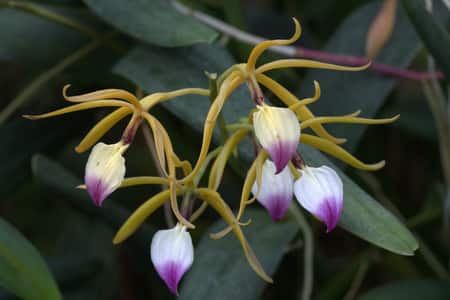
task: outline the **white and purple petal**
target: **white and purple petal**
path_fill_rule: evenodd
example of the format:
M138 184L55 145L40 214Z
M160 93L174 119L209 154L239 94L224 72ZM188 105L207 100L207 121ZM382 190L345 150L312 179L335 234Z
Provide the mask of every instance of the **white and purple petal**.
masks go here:
M263 148L268 152L276 167L276 173L280 172L284 169L295 153L299 142L300 134L300 126L295 113L288 108L273 107L264 104L260 106L257 106L258 110L253 116L253 123L256 137Z
M184 266L184 265L175 261L169 261L163 265L156 267L156 264L155 267L158 273L163 280L166 284L169 289L173 294L178 295L178 285L182 277L187 270Z
M153 237L151 245L151 260L156 270L173 294L178 295L178 285L185 272L189 269L193 262L193 246L190 234L186 231L186 227L179 224L177 224L174 228L165 230L159 230Z
M112 193L112 189L107 186L106 185L100 178L90 175L86 175L85 178L85 184L88 192L91 198L96 206L101 206L102 203L107 196Z
M273 161L276 167L275 173L277 174L281 172L285 168L296 152L298 143L298 139L294 143L294 141L285 140L285 141L281 140L277 142L266 148L266 150Z
M261 185L258 190L258 185L256 180L252 187L252 192L254 196L256 196L258 202L262 204L267 210L274 222L277 221L284 217L292 201L293 195L293 190L294 178L289 168L285 168L279 173L275 175L276 168L273 162L266 160L262 168Z
M95 205L100 206L109 195L119 187L124 178L126 170L124 157L122 155L128 146L120 142L115 144L109 145L103 143L99 143L93 147L86 165L85 176L85 182L86 188Z
M332 169L326 166L322 166L318 168L306 167L300 171L302 175L294 184L294 193L301 206L303 207L323 222L325 223L328 232L334 229L338 223L342 213L343 203L343 184L337 173Z

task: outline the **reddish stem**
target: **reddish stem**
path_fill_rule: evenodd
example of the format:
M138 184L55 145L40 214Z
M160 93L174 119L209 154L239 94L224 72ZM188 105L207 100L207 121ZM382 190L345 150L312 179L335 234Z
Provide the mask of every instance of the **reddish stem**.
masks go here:
M264 104L264 96L261 90L261 89L256 81L256 80L249 79L247 82L251 95L251 97L255 105L260 105Z
M137 131L142 122L142 118L139 116L134 116L134 114L124 131L122 135L122 141L127 145L131 144L133 141Z
M345 55L341 55L335 54L309 49L298 47L296 47L295 57L299 57L303 58L312 59L333 63L337 63L352 66L357 66L366 64L369 60L364 57ZM440 80L444 79L444 76L442 72L422 72L398 68L393 66L375 62L373 62L369 68L373 70L382 74L414 80L426 80L434 78Z

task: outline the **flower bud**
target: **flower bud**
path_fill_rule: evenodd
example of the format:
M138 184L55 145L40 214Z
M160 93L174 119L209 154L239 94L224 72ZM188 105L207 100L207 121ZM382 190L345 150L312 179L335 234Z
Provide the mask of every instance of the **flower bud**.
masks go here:
M85 184L88 192L95 204L100 207L104 199L119 187L124 178L126 169L125 164L125 160L122 155L128 146L119 141L118 143L110 145L99 143L93 147L86 165L85 176Z
M294 193L301 206L317 217L319 219L326 224L327 232L331 231L337 224L342 213L343 203L343 184L337 173L332 169L326 166L322 166L318 168L306 167L301 170L301 177L294 183Z
M377 15L372 22L369 29L367 34L366 45L366 56L370 59L374 59L381 51L385 46L391 37L395 26L397 0L385 0L379 11Z
M296 151L300 136L300 129L299 122L294 112L287 108L281 108L264 105L257 106L258 111L253 114L255 134L261 145L268 153L275 164L276 168L276 173L280 173L286 166Z
M258 186L256 180L252 188L252 193L257 197L257 201L261 203L267 210L274 221L280 220L286 213L292 201L294 178L289 167L285 168L279 173L275 175L275 166L273 162L266 160L262 169L261 186L258 194Z
M151 260L156 270L173 294L178 295L178 284L185 272L189 269L193 262L193 254L194 250L190 234L186 231L186 227L178 223L174 228L165 230L159 230L153 237L151 245Z

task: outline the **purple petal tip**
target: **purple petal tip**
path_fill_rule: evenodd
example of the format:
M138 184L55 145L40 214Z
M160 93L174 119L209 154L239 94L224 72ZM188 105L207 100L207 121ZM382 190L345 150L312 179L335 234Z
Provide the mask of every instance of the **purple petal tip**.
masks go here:
M99 207L103 204L102 203L108 195L106 187L100 179L92 177L86 177L85 182L86 188L91 198L96 206Z
M337 201L334 199L325 199L319 209L318 216L325 224L327 228L325 233L328 233L334 229L337 225L339 221L342 211L342 205L337 204L343 202L341 201Z
M267 150L276 167L276 171L275 174L279 174L287 165L292 158L297 149L298 141L292 142L294 141L287 141L281 142L281 141L267 149Z
M162 266L161 268L157 268L157 270L161 277L164 281L168 287L171 292L172 293L177 296L178 296L178 285L185 271L183 267L179 264L173 261L170 261Z
M272 199L268 200L266 204L264 205L268 211L273 221L276 222L282 219L285 215L288 209L292 199L288 199L283 195L279 196L274 196Z

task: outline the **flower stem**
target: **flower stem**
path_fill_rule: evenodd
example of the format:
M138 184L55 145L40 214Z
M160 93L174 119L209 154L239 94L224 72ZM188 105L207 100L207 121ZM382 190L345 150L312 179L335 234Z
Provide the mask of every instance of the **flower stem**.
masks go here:
M250 34L202 12L195 10L184 5L175 0L172 0L173 5L178 12L192 17L220 32L244 43L254 45L266 40L264 38ZM275 46L268 49L268 50L285 56L319 60L335 63L350 65L365 65L369 60L365 57L359 56L341 55L295 46ZM404 69L389 65L373 62L370 67L372 70L385 75L413 80L424 80L432 78L443 79L443 74L439 72L430 73Z
M313 258L314 247L313 234L311 229L307 221L302 212L295 203L289 207L289 211L290 213L298 223L299 226L303 234L304 242L304 269L302 290L300 300L307 300L311 299L312 290L313 286L313 279L314 275L313 264L314 256Z
M218 94L217 74L212 74L205 72L208 78L209 82L209 90L210 92L209 97L212 103L215 100ZM224 142L228 139L229 135L229 134L224 117L222 111L219 113L218 120L218 124L222 140Z
M149 150L152 161L156 169L159 176L164 178L164 172L160 163L157 157L156 147L154 141L153 136L148 124L144 124L141 126L143 135L146 145ZM171 228L175 226L175 221L172 212L171 207L169 201L165 202L163 207L164 215L165 220L168 227ZM139 86L136 90L136 95L139 100L143 97L143 91ZM161 185L161 190L167 189L167 185Z
M447 273L446 269L429 247L420 237L417 232L412 232L415 238L419 243L418 253L420 253L428 266L440 278L449 278L449 274ZM376 179L372 175L372 177L361 176L361 177L373 192L376 198L381 200L383 204L389 207L390 211L400 219L400 220L405 221L405 219L398 208L396 206L385 194L383 190Z
M97 38L99 35L99 33L92 29L79 22L78 21L57 13L40 5L35 4L30 2L23 1L5 0L0 0L0 6L8 7L14 9L18 9L46 19L50 21L54 22L73 29L93 38Z
M112 37L115 33L113 32L107 34L100 38L93 41L77 50L43 73L38 76L20 93L0 112L0 124L3 124L17 109L28 101L41 87L63 71L86 56L99 47L108 39Z
M434 118L438 130L440 150L443 171L446 184L446 193L443 199L443 225L444 237L449 245L450 243L450 102L446 103L445 95L436 78L431 78L428 85L424 81L424 91ZM436 67L434 59L430 53L427 58L427 62L428 70L431 72L435 71ZM433 10L433 2L430 0L426 0L426 9L432 16ZM448 95L450 101L450 90ZM450 86L446 86L449 90Z
M345 295L343 299L344 300L350 300L355 299L355 297L368 271L370 266L370 262L369 259L363 259L359 267L350 287L350 288Z
M447 110L446 104L442 94L442 92L438 86L434 86L431 82L422 81L423 90L429 105L435 121L439 136L440 152L442 162L442 166L445 180L447 186L450 186L450 126L449 121L446 114Z
M416 232L415 237L418 241L420 246L420 253L430 268L436 275L438 278L443 279L450 279L450 276L443 264L442 264L426 243L422 240L418 234Z
M160 177L164 177L163 171L156 154L156 148L153 139L152 134L148 125L149 124L144 124L141 126L144 139L148 148L154 165ZM170 205L168 201L164 203L164 216L167 226L171 228L175 226L175 222ZM161 190L167 189L167 186L161 184Z
M58 13L41 5L36 4L31 2L24 1L8 0L0 0L0 7L8 7L8 8L21 10L27 13L29 13L47 20L74 30L79 32L91 38L97 39L102 37L100 33L75 19L66 16ZM107 41L106 44L114 50L120 53L124 53L125 48L121 45L112 41Z

